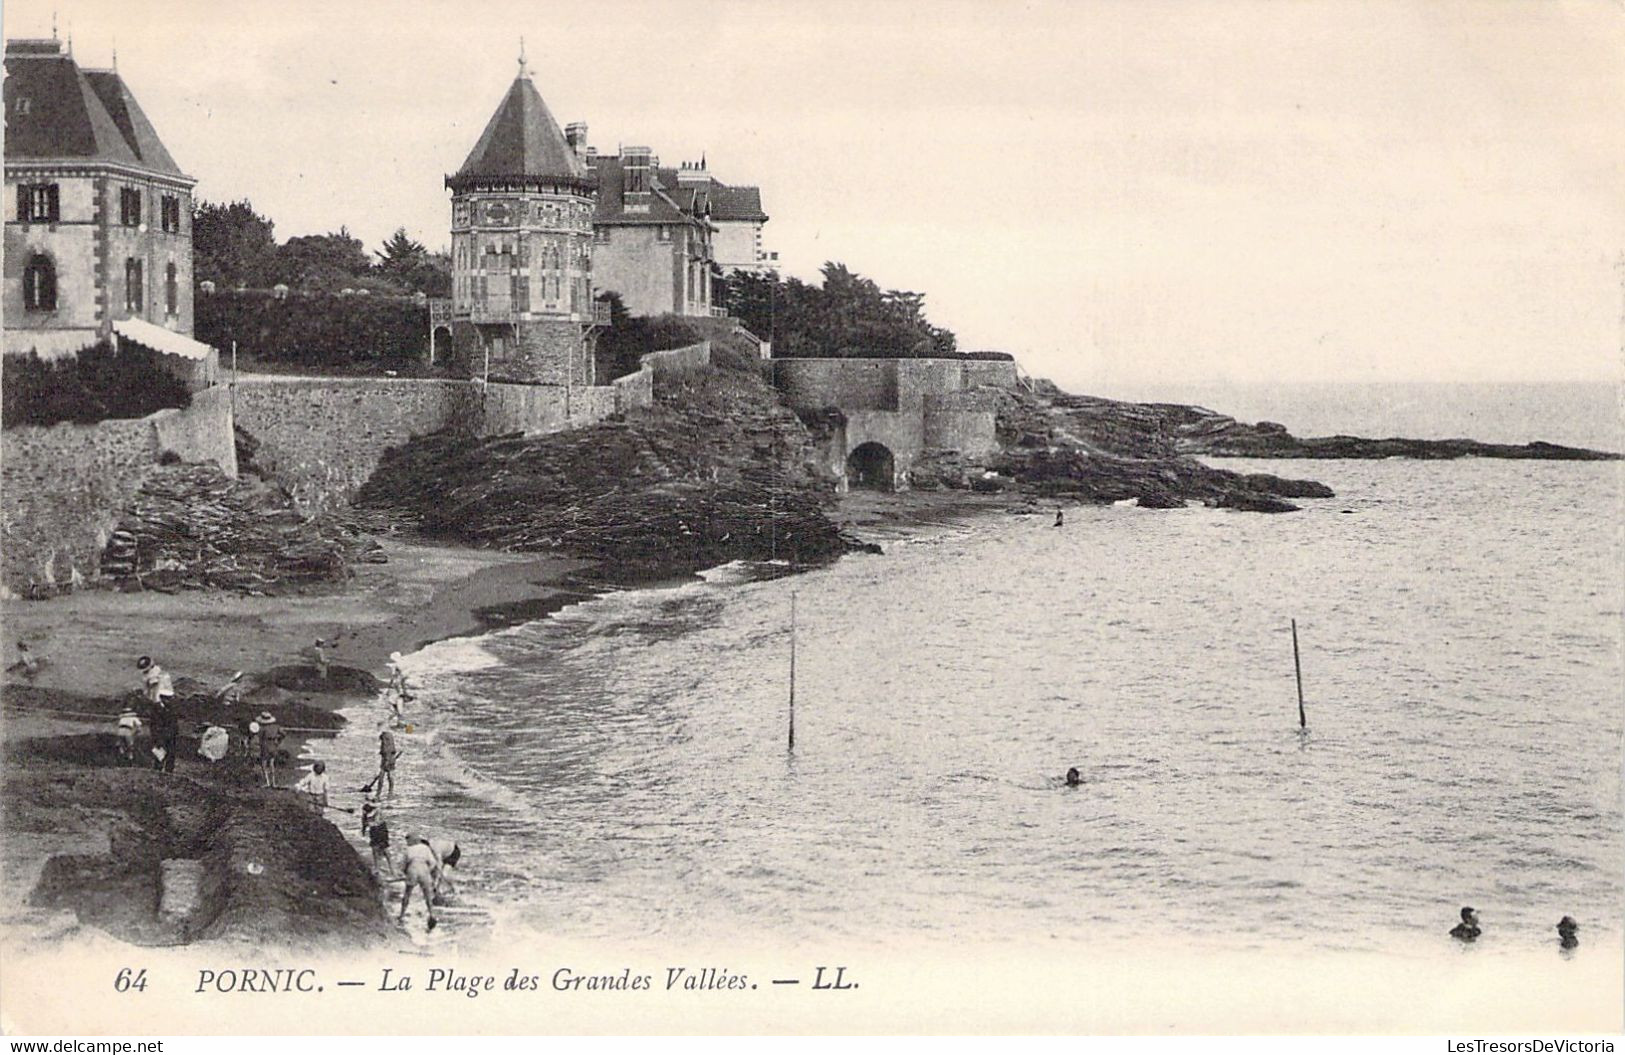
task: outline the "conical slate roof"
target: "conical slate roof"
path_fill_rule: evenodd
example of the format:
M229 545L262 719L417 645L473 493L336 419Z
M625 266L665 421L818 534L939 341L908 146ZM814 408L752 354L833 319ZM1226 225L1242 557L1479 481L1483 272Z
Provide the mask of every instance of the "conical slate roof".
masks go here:
M453 179L460 181L485 178L538 178L586 180L585 171L528 75L522 70L491 118L477 143Z

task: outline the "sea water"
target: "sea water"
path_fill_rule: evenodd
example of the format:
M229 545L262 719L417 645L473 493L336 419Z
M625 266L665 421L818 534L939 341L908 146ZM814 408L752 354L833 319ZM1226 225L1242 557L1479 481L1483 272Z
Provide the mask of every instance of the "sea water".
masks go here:
M893 532L882 555L859 555L789 578L772 566L730 565L682 586L608 593L531 624L430 646L407 660L416 686L390 825L398 844L409 831L452 836L465 847L458 900L488 929L575 938L909 939L956 944L1032 938L1078 945L1168 932L1219 948L1438 949L1461 904L1477 906L1489 936L1509 944L1550 944L1560 915L1580 918L1584 948L1617 947L1625 898L1621 877L1622 605L1620 463L1225 461L1226 468L1319 478L1338 493L1282 517L1195 508L1071 507L1060 530L1049 517L986 512L949 527ZM373 769L380 705L358 708L332 751L341 771ZM1546 435L1609 447L1606 388L1594 394L1595 427ZM788 749L791 594L797 608L795 750ZM1300 731L1290 621L1298 623L1308 730ZM1082 770L1082 787L1062 785L1068 766Z

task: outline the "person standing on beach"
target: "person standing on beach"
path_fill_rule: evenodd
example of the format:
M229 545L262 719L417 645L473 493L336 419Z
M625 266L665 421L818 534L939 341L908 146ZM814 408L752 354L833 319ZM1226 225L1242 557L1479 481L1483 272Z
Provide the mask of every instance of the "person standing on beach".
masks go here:
M402 655L399 651L391 653L388 667L390 676L389 685L390 690L396 694L401 702L410 702L411 698L405 672L401 665Z
M257 719L260 729L258 734L260 767L264 786L270 788L277 788L276 766L283 734L274 715L267 711L262 711Z
M328 680L329 666L326 651L326 645L322 638L316 638L312 647L312 653L313 663L320 679L324 683Z
M407 845L402 864L405 880L398 921L404 921L414 887L421 891L428 915L428 929L433 930L437 923L434 913L434 889L437 884L441 865L431 846L415 833L407 836Z
M361 833L367 838L372 854L374 866L380 875L394 876L395 870L389 856L390 837L387 823L384 819L377 792L369 793L361 811Z
M367 791L376 791L382 795L386 779L388 784L388 797L392 799L394 794L394 781L393 776L395 764L401 753L397 747L392 733L386 725L380 729L379 741L380 769L377 775L360 790Z
M161 700L172 699L175 692L171 675L148 656L142 656L137 661L137 667L142 673L143 691L148 701L155 704Z
M329 779L326 775L325 762L317 760L314 764L311 771L296 783L295 790L303 794L314 812L319 815L328 807Z
M174 770L180 732L178 716L171 704L171 696L157 696L151 716L151 724L153 739L154 769L171 774Z

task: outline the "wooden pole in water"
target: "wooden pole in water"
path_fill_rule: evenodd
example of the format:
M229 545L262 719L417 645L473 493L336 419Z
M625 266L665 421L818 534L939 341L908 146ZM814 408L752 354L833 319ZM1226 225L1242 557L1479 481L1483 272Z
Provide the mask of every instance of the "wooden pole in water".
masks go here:
M793 590L791 597L791 627L789 713L788 750L793 751L795 744L795 695L796 651L796 595Z
M1300 654L1295 619L1291 623L1296 681L1297 685L1298 705L1301 729L1306 729L1306 716L1304 704Z

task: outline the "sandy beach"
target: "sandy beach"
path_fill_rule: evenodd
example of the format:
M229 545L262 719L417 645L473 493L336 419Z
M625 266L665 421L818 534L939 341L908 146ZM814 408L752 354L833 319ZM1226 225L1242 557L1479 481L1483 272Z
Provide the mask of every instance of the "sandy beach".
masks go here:
M386 541L387 563L360 565L349 582L289 597L236 596L210 592L140 593L85 591L41 602L7 601L3 610L8 655L24 640L43 664L34 679L7 681L1 733L6 764L3 892L7 940L25 945L46 936L79 934L88 926L138 944L172 944L179 940L324 940L361 943L387 938L390 931L371 872L349 849L336 828L287 793L262 789L254 762L233 757L211 765L198 757L190 734L197 720L232 720L187 693L216 687L244 670L244 710L269 710L291 734L283 745L297 759L306 739L342 723L333 712L358 694L371 694L391 652L540 615L584 594L569 578L589 565L573 558L527 556ZM135 659L152 655L177 677L183 738L175 775L164 777L143 766L118 767L112 717L138 680ZM194 935L152 921L159 863L173 857L196 857L227 876L218 910ZM333 642L329 681L318 680L307 651L317 636Z

